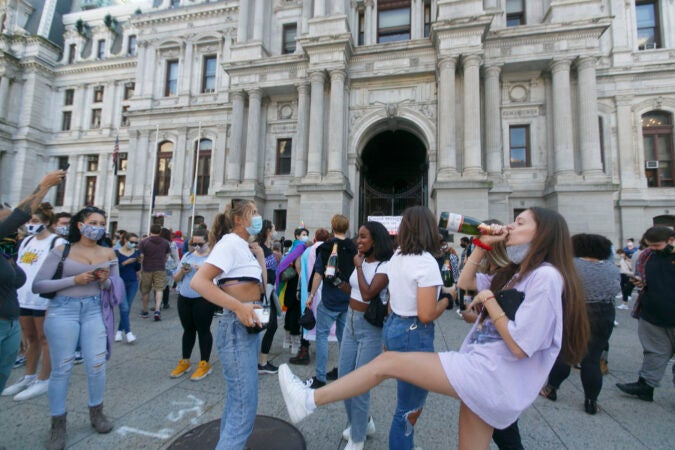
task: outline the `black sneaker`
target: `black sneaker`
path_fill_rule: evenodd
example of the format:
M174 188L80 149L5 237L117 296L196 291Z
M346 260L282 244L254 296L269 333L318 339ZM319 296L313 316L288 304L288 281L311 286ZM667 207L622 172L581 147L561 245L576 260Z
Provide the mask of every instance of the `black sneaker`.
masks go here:
M161 309L166 310L166 309L170 309L170 304L168 303L164 304L162 304Z
M142 311L139 315L140 318L144 319L148 319L149 317L149 312L145 311Z
M654 388L648 385L645 380L641 377L639 377L638 381L633 383L617 383L616 386L623 392L632 395L636 396L640 399L645 401L652 402L653 400L653 394Z
M155 311L154 314L154 321L159 321L161 320L161 316L159 311Z
M313 377L307 380L306 379L305 385L310 388L313 389L317 389L322 387L326 385L326 382L321 381L316 378L317 377Z
M331 371L326 374L326 379L330 381L333 381L338 379L338 368L336 367L334 367Z
M270 374L274 374L278 373L278 367L277 367L272 364L268 362L264 365L262 365L258 364L258 373L261 374L265 374L263 373Z

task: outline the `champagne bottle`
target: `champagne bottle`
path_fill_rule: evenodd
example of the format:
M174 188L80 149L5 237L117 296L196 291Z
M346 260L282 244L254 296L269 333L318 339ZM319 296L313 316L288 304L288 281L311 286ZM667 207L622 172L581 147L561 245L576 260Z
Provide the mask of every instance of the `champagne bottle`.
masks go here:
M450 264L449 258L446 258L442 267L441 272L443 283L445 287L451 287L454 283L454 279Z
M501 226L493 226L482 223L480 220L470 217L448 212L442 212L439 221L439 228L444 229L452 233L456 232L469 235L494 234L499 231Z
M334 278L336 274L338 254L338 244L334 243L332 250L326 265L325 274L325 278L329 279L329 280Z

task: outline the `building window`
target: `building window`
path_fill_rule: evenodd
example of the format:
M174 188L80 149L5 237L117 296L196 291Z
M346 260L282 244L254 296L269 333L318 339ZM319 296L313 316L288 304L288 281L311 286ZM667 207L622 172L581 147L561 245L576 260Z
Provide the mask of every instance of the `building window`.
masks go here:
M87 171L90 172L94 172L98 171L98 163L99 159L98 155L88 155L87 158Z
M296 22L289 24L284 24L283 27L282 50L282 54L291 54L295 52L296 48L297 26Z
M431 17L431 6L430 1L426 1L424 5L424 37L429 37L430 35Z
M126 127L129 126L129 120L128 113L130 106L125 104L122 108L120 126Z
M506 23L507 27L517 26L525 24L525 17L524 0L506 0Z
M61 130L64 131L69 131L71 128L72 112L70 111L63 111L62 116L62 123Z
M358 14L358 45L360 46L364 45L365 41L365 15L364 11L359 11Z
M603 170L604 172L605 168L605 156L604 133L604 126L602 117L598 117L598 123L599 141L599 145L601 162Z
M99 40L97 44L97 58L100 59L104 59L105 55L105 47L106 41L104 40Z
M530 146L529 125L509 126L510 154L510 167L514 168L525 167L530 167Z
M378 43L392 42L396 41L409 40L411 36L411 14L410 1L387 0L378 2Z
M291 168L292 140L293 139L277 139L277 146L276 175L286 175L290 174Z
M94 108L96 109L92 109L92 113L91 126L92 129L97 129L101 127L101 118L102 110L99 108Z
M125 196L125 192L126 176L124 175L118 175L117 178L117 188L115 194L115 199L114 204L117 205L119 204L121 197Z
M163 196L168 195L171 177L171 170L174 144L168 140L159 144L157 159L156 179L154 185L154 191L155 195L161 195Z
M165 86L164 92L164 96L173 96L177 94L178 70L178 60L168 60L166 63Z
M125 152L120 152L118 156L118 172L124 172L127 170L128 154Z
M661 47L658 2L657 0L636 0L636 18L637 26L638 48L640 50L652 49Z
M647 179L648 187L674 187L674 182L675 172L673 148L673 123L671 114L661 111L654 111L642 115L642 128L644 149L645 165L645 174Z
M278 209L273 211L273 222L275 225L276 230L282 231L286 230L287 215L287 211L283 209Z
M198 161L196 187L196 195L208 195L208 190L210 182L210 174L211 158L213 143L210 139L201 139L199 142ZM195 155L197 152L197 142L195 142Z
M76 54L76 44L71 44L69 45L68 56L68 63L71 64L75 62Z
M134 95L135 89L135 83L133 82L126 82L124 86L124 95L123 99L125 100L129 100Z
M201 92L204 93L214 92L216 85L217 57L213 55L208 56L204 56L203 62L202 88Z
M73 105L74 99L74 89L65 89L64 105L68 106Z
M180 0L171 0L170 3L170 8L178 8L176 7L180 6Z
M95 86L94 89L94 93L93 102L95 103L99 103L103 101L104 91L104 87L102 86Z
M57 206L64 206L65 190L65 185L68 179L64 178L64 180L56 186L55 198L54 205ZM68 156L61 156L63 157L58 157L57 162L57 168L63 170L67 170L68 162Z
M128 42L127 55L130 56L134 56L136 55L137 47L137 39L136 35L130 35L128 38Z
M86 185L85 186L85 190L84 205L89 206L94 205L95 201L96 183L97 176L87 176L85 180Z

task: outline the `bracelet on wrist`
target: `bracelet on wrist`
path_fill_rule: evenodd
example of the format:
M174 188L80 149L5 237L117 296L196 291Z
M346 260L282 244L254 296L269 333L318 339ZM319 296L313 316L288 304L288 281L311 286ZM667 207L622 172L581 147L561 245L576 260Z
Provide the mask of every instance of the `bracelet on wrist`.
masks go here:
M505 312L500 313L502 314L497 315L497 317L493 318L492 319L493 324L496 324L497 321L507 316Z
M485 304L487 301L495 299L495 297L493 296L489 296L480 302L483 304Z
M467 259L467 262L472 264L478 267L480 266L480 263L478 263L469 259Z
M487 251L491 251L492 249L493 248L489 245L484 243L477 238L474 238L472 242L474 245Z

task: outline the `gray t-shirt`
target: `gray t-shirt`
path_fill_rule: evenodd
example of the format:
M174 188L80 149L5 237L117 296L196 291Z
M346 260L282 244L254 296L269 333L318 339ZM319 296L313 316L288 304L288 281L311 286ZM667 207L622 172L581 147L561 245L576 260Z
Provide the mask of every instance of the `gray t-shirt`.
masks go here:
M613 302L615 295L621 291L620 282L620 271L610 260L598 261L590 261L579 258L574 258L574 264L581 279L584 290L585 299L587 303L608 302Z

